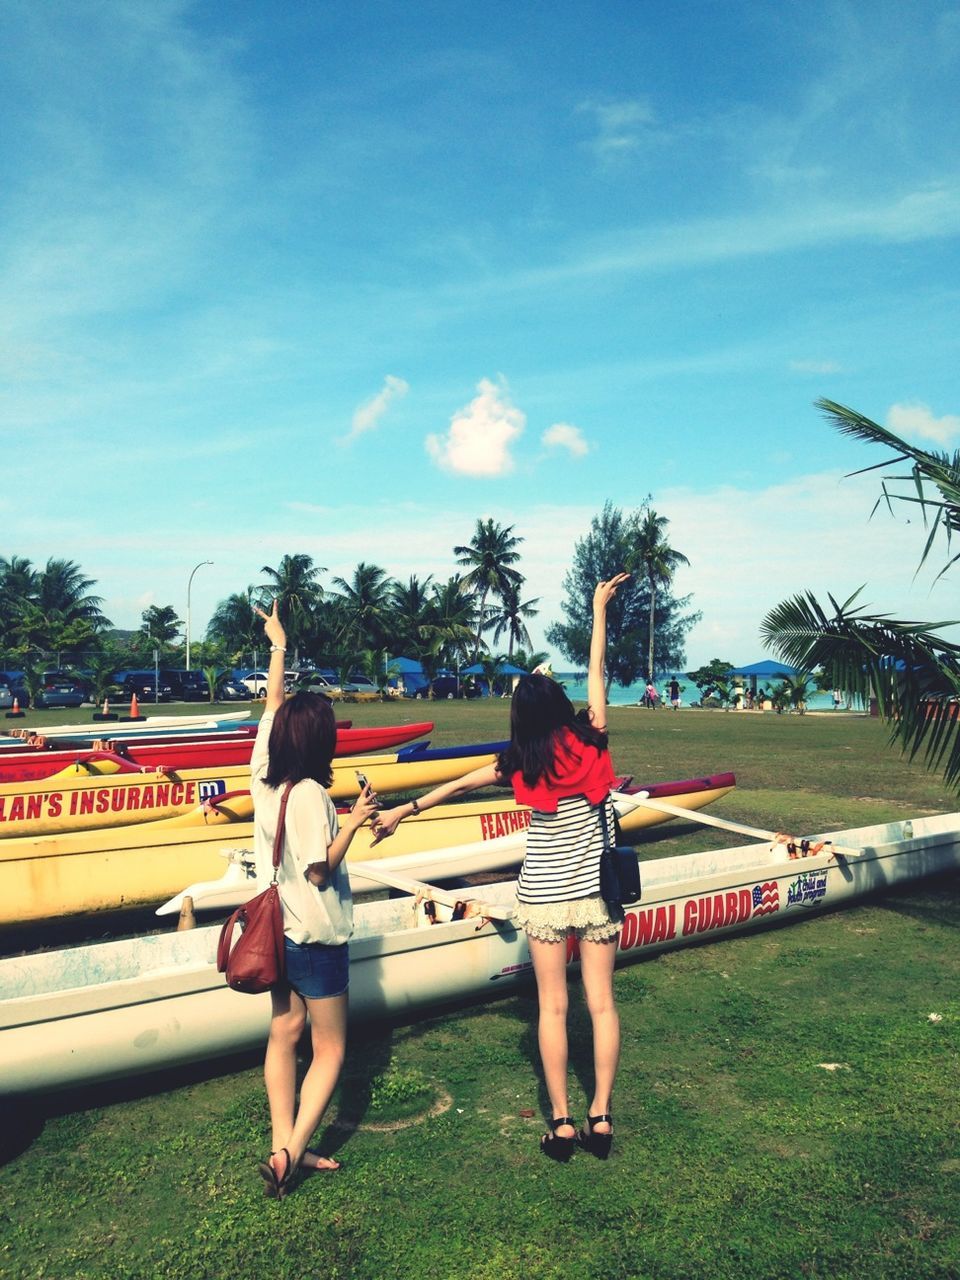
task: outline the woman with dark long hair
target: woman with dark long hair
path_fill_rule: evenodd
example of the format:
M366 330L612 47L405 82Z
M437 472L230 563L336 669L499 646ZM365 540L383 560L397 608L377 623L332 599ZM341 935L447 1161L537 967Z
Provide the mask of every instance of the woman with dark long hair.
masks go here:
M538 1039L545 1081L552 1109L549 1132L541 1138L541 1150L553 1160L568 1161L576 1142L600 1158L608 1156L612 1141L611 1097L619 1058L620 1033L612 980L620 924L613 919L599 892L599 862L606 831L615 828L609 790L615 778L607 746L604 670L607 606L629 574L619 574L597 585L594 595L587 710L577 713L559 685L542 674L521 677L512 697L510 745L497 761L383 813L375 821L380 839L390 835L404 818L476 789L508 780L518 802L532 808L525 855L517 886L517 921L527 934L539 996ZM582 978L593 1030L594 1088L585 1125L578 1133L568 1104L568 1075L566 943L571 931L579 939Z
M266 888L273 876L272 855L285 795L282 856L277 879L284 916L286 981L271 990L272 1014L264 1070L272 1127L272 1152L257 1166L269 1197L285 1197L296 1171L335 1171L340 1167L337 1161L307 1147L327 1107L343 1063L346 1039L349 938L352 932L352 899L344 858L357 828L377 811L377 800L366 786L349 814L340 820L326 788L332 780L331 764L336 744L336 724L331 701L318 693L300 692L286 700L284 686L286 638L275 600L270 615L258 609L270 647L266 701L251 760L258 890ZM296 1083L296 1047L309 1017L313 1058L301 1084L298 1106Z

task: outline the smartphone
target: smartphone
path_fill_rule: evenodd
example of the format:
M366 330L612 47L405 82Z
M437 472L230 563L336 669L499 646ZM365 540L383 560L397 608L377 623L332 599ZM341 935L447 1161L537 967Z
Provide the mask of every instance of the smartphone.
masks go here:
M362 791L368 787L369 781L366 775L361 770L355 770L356 777Z

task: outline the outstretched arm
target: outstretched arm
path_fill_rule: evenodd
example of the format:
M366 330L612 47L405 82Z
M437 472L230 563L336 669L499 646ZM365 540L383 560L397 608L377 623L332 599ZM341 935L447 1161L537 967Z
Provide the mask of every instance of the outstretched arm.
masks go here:
M286 634L278 615L278 601L274 599L270 615L255 605L254 610L264 621L264 632L270 644L265 712L270 713L274 712L282 706L285 698L285 668Z
M605 671L606 639L606 613L609 602L615 596L618 589L631 575L621 572L609 580L598 583L593 597L593 622L588 670L588 707L591 721L596 729L606 731L606 694Z
M502 780L495 763L477 768L460 778L436 787L415 802L407 802L380 813L378 821L374 823L375 843L393 834L396 828L403 819L433 807L455 797L483 787L495 785Z

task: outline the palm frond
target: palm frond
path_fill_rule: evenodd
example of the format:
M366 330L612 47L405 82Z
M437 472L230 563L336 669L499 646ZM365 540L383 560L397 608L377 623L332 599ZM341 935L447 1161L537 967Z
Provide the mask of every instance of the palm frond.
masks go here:
M918 567L922 568L931 552L938 532L943 531L949 549L952 535L960 532L960 451L951 454L922 449L913 445L854 410L827 399L820 399L815 403L841 433L886 446L894 451L893 459L850 474L855 475L895 463L911 460L912 466L908 475L886 477L874 510L884 501L891 513L893 501L914 503L921 506L925 527L928 523L928 512L932 512L932 521ZM912 482L916 496L892 491L887 487L888 481L900 484ZM939 501L926 491L925 485L932 486L940 495ZM939 573L938 579L954 561L953 556Z
M763 641L783 660L808 671L822 666L834 686L865 699L877 698L880 713L890 728L891 736L912 758L920 754L929 768L942 768L947 784L960 785L960 722L957 703L947 699L960 699L960 645L946 640L939 632L943 627L957 625L956 621L934 623L899 621L885 615L871 615L852 608L856 595L841 605L830 596L830 610L825 609L809 591L780 602L760 624Z

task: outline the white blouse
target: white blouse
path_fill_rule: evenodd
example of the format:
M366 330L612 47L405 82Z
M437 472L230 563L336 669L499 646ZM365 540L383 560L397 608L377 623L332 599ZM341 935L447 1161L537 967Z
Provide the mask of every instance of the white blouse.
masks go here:
M312 884L307 877L308 867L327 860L327 849L339 830L335 806L324 787L312 779L304 779L291 789L285 817L283 852L277 879L283 910L285 935L295 943L341 944L349 939L353 931L352 897L345 861L331 872L323 888ZM251 789L254 805L254 846L258 890L266 889L273 877L272 857L282 790L266 785L264 779L269 763L269 738L274 716L266 712L261 718L251 759Z

